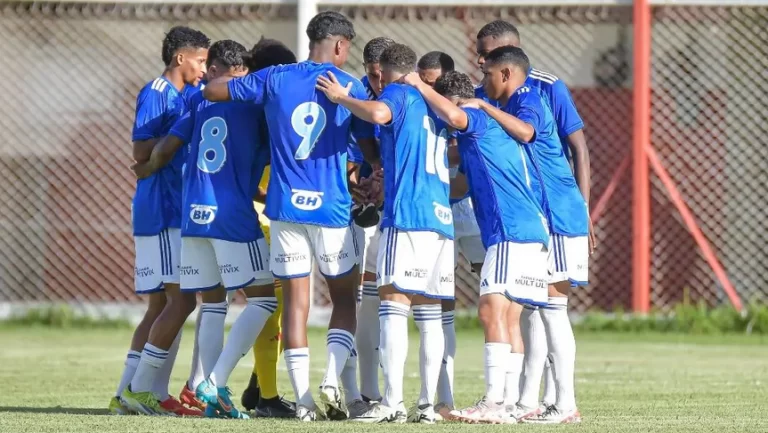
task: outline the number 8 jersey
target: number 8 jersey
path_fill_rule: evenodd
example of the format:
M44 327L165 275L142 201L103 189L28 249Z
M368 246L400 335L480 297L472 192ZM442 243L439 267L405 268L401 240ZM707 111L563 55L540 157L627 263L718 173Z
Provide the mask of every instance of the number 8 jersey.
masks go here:
M331 70L343 86L353 83L349 94L358 99L368 99L365 88L360 81L331 64L306 61L295 64L270 67L229 82L229 92L231 100L264 104L270 139L271 159L271 177L268 187L265 214L270 220L337 228L350 226L351 198L347 183L347 150L351 132L356 138L371 138L375 135L372 125L352 116L349 110L328 100L324 94L315 90L316 79Z
M425 102L417 90L407 85L394 83L386 86L377 100L388 106L392 114L392 121L387 125L382 126L380 135L382 164L384 168L384 207L381 228L393 227L405 231L432 231L452 239L454 235L452 213L449 203L449 184L450 180L446 150L448 133L444 127L438 130Z

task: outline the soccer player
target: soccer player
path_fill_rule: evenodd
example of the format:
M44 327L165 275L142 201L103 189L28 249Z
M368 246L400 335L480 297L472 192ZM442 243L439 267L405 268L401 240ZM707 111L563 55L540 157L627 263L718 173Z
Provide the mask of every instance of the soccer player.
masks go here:
M360 303L358 309L358 323L355 338L360 376L360 388L362 397L365 402L381 401L381 395L379 387L379 339L380 331L378 313L380 302L376 278L376 264L380 234L379 226L377 224L370 227L364 228L357 225L358 240L361 240L363 254L361 260L363 268L363 274L360 291ZM375 100L382 92L380 58L384 50L395 44L394 40L384 37L377 37L370 40L363 49L363 60L366 76L362 77L362 82L366 89L371 100ZM359 176L361 180L370 178L374 171L361 155L357 159L360 163ZM379 126L375 125L376 136L379 136Z
M577 111L574 102L566 85L552 74L531 68L528 73L527 85L534 89L538 89L548 102L553 112L559 137L564 153L568 159L572 159L576 182L587 205L590 197L590 166L589 155L583 130L584 124ZM537 406L541 368L536 366L544 359L544 370L545 384L541 407L536 407L532 414L542 412L555 403L556 389L550 362L552 355L548 355L542 330L543 326L540 311L529 306L524 310L510 309L510 314L515 317L522 316L520 322L523 332L522 338L525 342L525 377L521 391L520 399L523 406L531 408ZM494 49L503 46L520 46L520 35L518 29L512 24L502 20L497 20L487 24L477 33L477 45L478 63L482 66L488 53ZM511 372L508 380L509 402L514 400L517 392L517 386L511 385L518 383L519 370L522 356L513 354L514 362L510 364L516 369L517 373ZM589 225L589 255L594 249L596 244L590 220ZM515 332L519 335L518 321L510 317L510 325L516 328ZM475 94L479 97L486 99L484 92L480 86ZM513 351L523 343L513 344ZM559 243L555 242L553 251L559 248ZM556 308L567 309L567 305L560 305ZM584 279L587 274L584 268Z
M354 348L354 335L356 324L356 290L359 284L358 245L351 223L351 199L346 171L348 136L353 133L367 158L375 148L372 125L362 122L315 90L316 77L332 70L357 98L368 99L362 83L339 68L346 62L355 33L351 22L340 13L324 11L311 19L306 30L311 43L309 60L295 64L268 68L241 79L211 81L202 92L211 101L241 101L264 105L270 137L271 161L271 180L268 186L265 215L272 221L271 270L281 280L285 299L283 330L286 363L297 400L296 417L303 421L313 421L319 413L309 390L309 354L306 331L309 302L309 279L314 259L327 282L333 306L327 340L328 359L326 374L320 386L321 416L344 418L348 414L338 386L339 377ZM345 385L346 392L361 400L355 383Z
M454 71L455 67L454 60L448 54L438 51L432 51L422 56L417 63L418 72L419 76L424 83L432 87L434 87L436 80L441 77L445 72Z
M409 86L395 82L416 68L417 56L407 45L395 44L385 50L380 60L384 90L376 101L364 101L351 97L332 74L318 79L318 86L331 100L352 111L354 115L366 121L381 125L380 147L384 177L384 207L377 265L381 303L379 314L381 323L380 354L385 380L385 393L382 403L374 406L357 420L364 422L406 422L406 413L403 401L403 379L407 348L407 316L412 304L415 319L421 338L420 369L422 384L419 400L407 418L411 422L434 423L435 417L433 405L444 347L440 303L440 299L453 299L453 222L448 200L449 177L446 150L447 130L437 130L434 119L429 117L426 103L416 90Z
M471 202L468 195L462 194L457 198L453 198L453 190L457 187L455 181L457 166L450 169L452 195L450 199L454 220L454 246L455 268L458 263L458 257L460 253L479 271L483 261L485 253L480 237L480 233L472 209ZM442 300L442 323L445 341L445 349L438 383L437 398L438 402L435 406L437 420L447 419L454 408L453 393L454 363L456 352L456 339L454 323L455 300ZM417 64L418 74L422 82L432 87L443 74L454 70L454 60L448 55L439 51L432 51L421 57ZM449 148L455 145L455 137L449 140Z
M195 300L182 294L179 289L179 277L181 205L181 170L185 154L183 150L175 154L171 163L151 176L137 181L137 187L132 206L132 216L136 253L135 280L137 293L150 293L150 306L146 316L136 331L118 392L122 399L121 404L132 411L146 414L171 413L179 415L201 415L200 411L185 410L180 403L169 396L167 387L181 336L180 330L186 317L195 307ZM163 40L162 59L166 67L162 75L148 83L138 95L133 134L133 157L136 162L148 160L156 141L165 136L176 120L188 110L181 92L185 85L196 86L206 71L206 60L210 40L201 32L185 27L173 27Z
M501 124L511 136L523 142L534 144L529 150L534 164L542 175L540 182L534 183L534 189L538 189L547 210L553 242L552 255L555 267L548 289L549 296L546 308L540 310L548 350L551 355L557 392L556 403L535 417L535 394L531 395L532 403L529 407L525 391L510 415L516 418L545 423L571 423L580 421L580 415L575 402L574 388L575 342L566 307L571 283L585 284L588 277L587 270L589 251L589 223L586 203L577 186L562 147L554 117L547 103L538 91L528 86L527 76L530 66L528 58L519 47L503 46L489 53L483 66L485 90L489 97L502 103L503 111L480 100L480 107ZM544 361L542 356L530 368L537 370L531 373L537 392ZM522 85L507 77L526 77ZM527 346L535 347L535 341ZM527 372L525 380L529 380Z
M295 414L295 404L280 397L278 393L277 382L277 371L279 355L282 351L280 331L280 324L283 308L282 288L279 281L275 281L275 294L278 301L277 311L271 315L265 324L253 347L254 365L251 377L248 386L244 391L241 399L243 406L246 410L254 410L257 416L271 418L292 418ZM297 63L295 54L281 42L273 39L262 38L245 57L245 63L251 73L273 65ZM270 230L269 221L260 214L261 225L266 241L270 243ZM269 182L269 169L267 165L259 185L259 191L265 193ZM261 203L265 203L265 194L255 200Z
M474 210L481 232L483 245L487 250L481 272L479 316L485 332L485 352L486 396L468 409L452 412L460 419L475 422L503 423L508 421L504 401L506 365L510 348L506 316L509 302L537 305L545 305L547 298L546 287L549 275L547 222L530 184L531 177L522 145L509 137L496 121L479 109L456 107L473 97L474 92L469 77L459 73L448 73L438 80L434 90L411 73L405 80L417 88L440 118L457 131L462 170L466 175L471 197L476 206ZM515 78L520 84L526 79L524 75Z

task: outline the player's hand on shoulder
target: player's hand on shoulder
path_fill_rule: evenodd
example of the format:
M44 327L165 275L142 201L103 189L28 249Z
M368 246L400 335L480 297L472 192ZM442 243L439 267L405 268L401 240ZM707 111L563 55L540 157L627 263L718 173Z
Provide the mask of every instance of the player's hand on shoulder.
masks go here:
M142 179L151 176L154 172L153 168L152 168L150 163L148 162L143 162L135 163L130 167L138 179Z
M340 99L349 95L352 88L352 81L349 82L346 87L342 86L333 73L334 72L328 71L326 76L321 75L317 78L316 89L324 93L331 102L338 103Z
M417 72L411 72L404 75L397 81L403 84L406 84L411 86L416 87L421 84L424 84Z

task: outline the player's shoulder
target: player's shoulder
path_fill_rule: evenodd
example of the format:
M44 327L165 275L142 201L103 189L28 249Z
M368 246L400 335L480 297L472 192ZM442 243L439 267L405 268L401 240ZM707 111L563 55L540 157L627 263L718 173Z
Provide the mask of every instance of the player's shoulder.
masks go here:
M173 85L163 77L157 77L144 85L139 94L145 96L165 96L169 95L180 94Z
M363 90L365 87L362 80L358 79L357 77L346 71L333 65L333 67L331 70L336 76L340 83L345 85L351 82L354 87L358 87Z
M561 81L558 77L553 74L539 70L539 69L532 68L529 73L528 76L531 82L539 84L545 86L551 86Z

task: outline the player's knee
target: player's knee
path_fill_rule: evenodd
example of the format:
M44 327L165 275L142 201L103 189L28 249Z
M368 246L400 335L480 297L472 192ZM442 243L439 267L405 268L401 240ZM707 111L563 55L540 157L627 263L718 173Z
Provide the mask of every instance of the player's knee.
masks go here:
M492 294L488 295L480 296L480 301L478 307L478 317L485 330L491 329L495 329L504 327L506 322L505 318L506 306L507 302L503 295L497 294Z
M244 293L247 298L256 297L275 297L275 288L273 283L264 281L242 289Z
M163 292L156 292L149 295L148 307L144 317L152 317L156 318L162 312L166 305L167 301L166 294Z
M571 286L570 281L567 280L548 285L548 297L568 297L570 293Z
M442 300L441 303L442 311L445 312L454 311L456 306L456 301L454 300Z
M173 311L186 318L195 310L197 302L196 297L194 292L183 292L178 290L173 292L172 296L168 296L168 305L172 306L172 311Z

